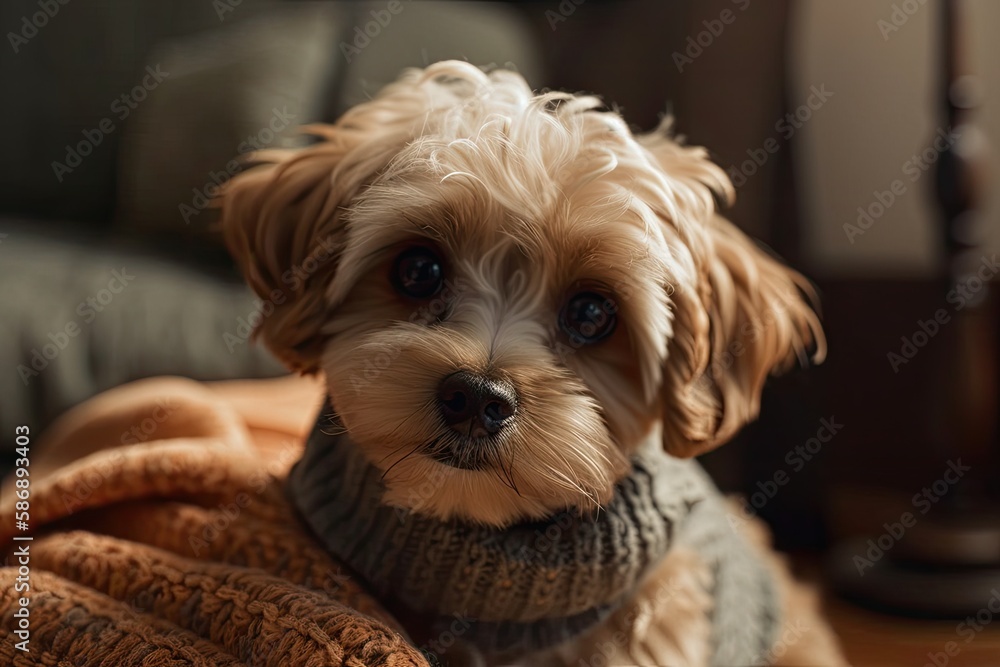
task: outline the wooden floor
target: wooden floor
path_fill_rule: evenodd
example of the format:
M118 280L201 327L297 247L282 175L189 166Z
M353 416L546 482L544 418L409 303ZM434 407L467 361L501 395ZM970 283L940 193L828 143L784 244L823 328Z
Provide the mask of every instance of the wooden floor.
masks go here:
M901 618L868 611L833 596L827 596L825 602L828 617L840 638L851 664L857 667L1000 667L1000 613L992 615L994 620L973 637L967 629L961 635L957 628L961 620L933 621ZM957 654L950 656L946 653L947 647Z

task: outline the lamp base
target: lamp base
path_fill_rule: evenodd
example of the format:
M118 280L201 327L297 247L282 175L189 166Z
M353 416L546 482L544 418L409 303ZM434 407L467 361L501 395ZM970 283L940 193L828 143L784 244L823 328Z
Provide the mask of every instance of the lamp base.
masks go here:
M899 523L887 526L886 532L876 538L851 540L836 547L828 560L828 570L833 584L841 595L864 606L881 611L909 616L944 618L965 618L986 610L990 616L1000 612L1000 513L994 508L982 509L951 517L947 511L922 517L918 523L909 528Z

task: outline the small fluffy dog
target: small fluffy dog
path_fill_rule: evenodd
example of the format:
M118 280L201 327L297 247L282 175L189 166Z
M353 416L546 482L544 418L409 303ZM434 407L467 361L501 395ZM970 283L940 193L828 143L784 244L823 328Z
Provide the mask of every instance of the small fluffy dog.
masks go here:
M293 370L326 375L333 423L344 438L308 447L347 450L335 465L312 459L292 482L330 495L351 487L350 515L334 521L336 503L299 503L308 522L333 551L355 569L442 662L474 660L577 665L842 664L836 644L805 591L795 586L763 542L751 526L705 529L720 518L718 498L690 458L722 444L757 413L762 386L770 373L824 354L824 341L807 282L767 254L715 211L734 194L731 184L702 148L683 146L664 128L638 137L595 97L532 90L515 72L481 70L462 62L442 62L404 76L330 126L305 128L321 140L302 149L263 151L260 166L235 177L221 197L223 230L252 288L274 307L256 333ZM751 621L724 622L734 608L762 628L752 653L728 641ZM553 541L512 556L509 539L524 541L527 527L542 526ZM427 533L439 536L418 572L401 572L424 553L416 545L391 551L408 538L418 545ZM722 594L750 580L764 583L742 598ZM739 557L753 577L729 575L728 563ZM371 542L382 546L370 562L360 555ZM365 542L344 546L352 531L366 532ZM395 523L382 508L406 509ZM479 592L455 601L467 583ZM435 614L456 622L424 623Z

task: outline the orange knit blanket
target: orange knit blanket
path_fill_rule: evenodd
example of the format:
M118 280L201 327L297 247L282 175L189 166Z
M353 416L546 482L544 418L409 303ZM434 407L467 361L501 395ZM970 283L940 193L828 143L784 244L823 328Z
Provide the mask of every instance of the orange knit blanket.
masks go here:
M0 665L236 666L428 665L423 656L408 642L401 627L304 531L282 491L284 477L296 459L322 401L323 387L314 380L290 377L277 380L203 384L176 378L153 378L110 390L69 412L40 439L30 438L29 531L17 530L15 479L5 480L0 498L0 547L6 559L0 571ZM14 536L33 536L32 540L15 541Z

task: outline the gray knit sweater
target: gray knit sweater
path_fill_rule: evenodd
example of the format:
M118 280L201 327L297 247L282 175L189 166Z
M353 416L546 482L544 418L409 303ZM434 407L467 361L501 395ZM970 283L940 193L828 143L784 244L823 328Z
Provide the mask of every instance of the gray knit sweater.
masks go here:
M771 646L777 623L777 596L769 573L729 525L719 493L695 461L674 459L656 449L635 455L631 474L617 485L614 498L597 515L584 517L570 510L543 521L523 523L500 530L455 520L442 521L382 504L380 473L345 435L328 435L338 430L325 409L307 443L305 453L290 474L288 492L306 522L327 549L361 576L374 594L431 619L431 632L446 632L460 618L464 638L493 660L506 662L574 638L621 606L672 546L681 545L697 551L712 569L713 665L750 665Z

